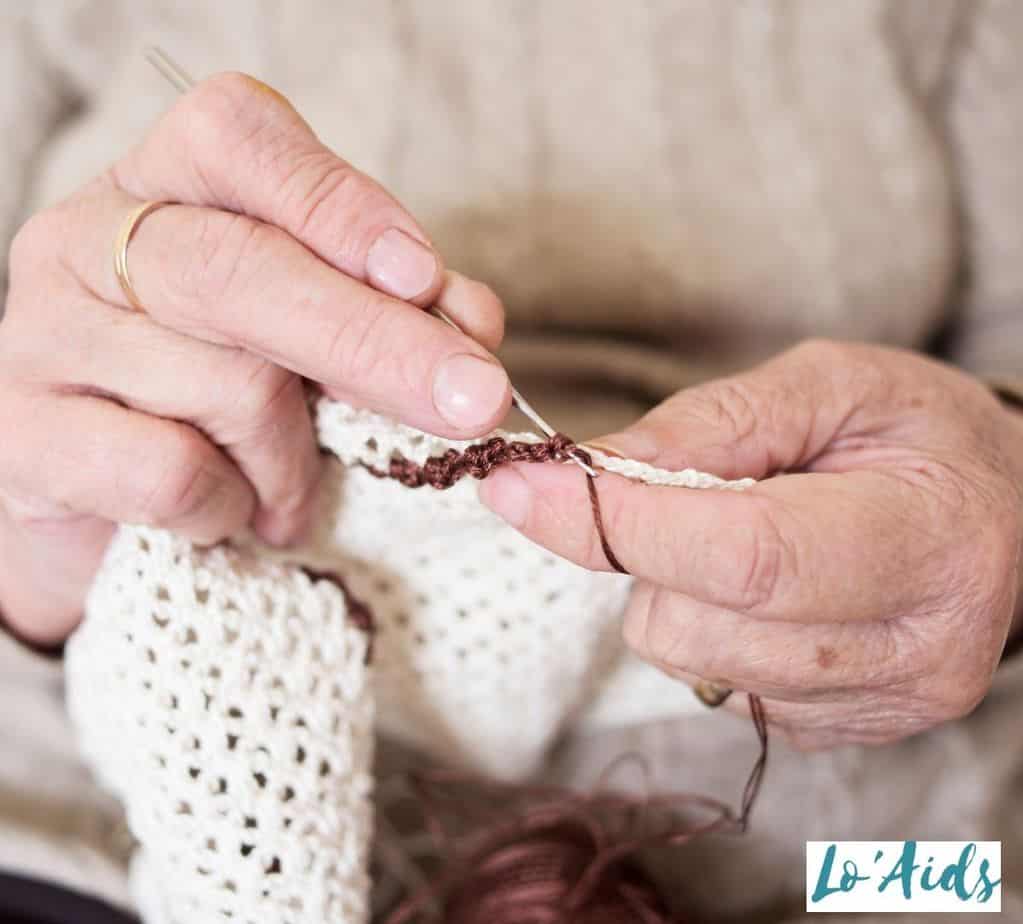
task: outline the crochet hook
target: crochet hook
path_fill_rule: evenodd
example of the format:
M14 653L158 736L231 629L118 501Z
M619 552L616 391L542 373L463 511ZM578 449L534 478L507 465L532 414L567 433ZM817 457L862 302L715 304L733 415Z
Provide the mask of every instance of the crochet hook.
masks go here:
M191 77L159 47L151 46L146 49L145 56L148 61L175 89L182 93L186 92L195 84ZM549 439L558 433L530 404L513 385L512 390L513 405L519 410ZM575 453L571 453L570 458L576 464L591 478L598 478L598 473ZM461 332L461 328L438 308L434 307L430 312Z
M521 394L518 389L512 386L512 404L524 415L549 439L558 433L532 406ZM582 459L570 451L569 458L582 469L589 476L593 478L598 477L598 473ZM458 325L436 306L430 309L431 313L454 328L464 333Z

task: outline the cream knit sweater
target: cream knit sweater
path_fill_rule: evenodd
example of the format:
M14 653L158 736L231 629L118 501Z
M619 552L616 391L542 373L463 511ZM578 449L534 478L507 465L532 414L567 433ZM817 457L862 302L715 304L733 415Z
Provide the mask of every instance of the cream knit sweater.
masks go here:
M626 422L647 402L697 379L746 364L806 335L829 335L924 347L941 333L952 357L982 375L1013 375L1023 367L1023 167L1023 5L1012 0L636 0L544 0L357 3L352 0L222 0L47 0L0 9L1 139L0 233L7 239L30 211L74 189L136 140L172 97L140 58L145 43L161 43L197 75L231 67L254 73L287 93L329 144L390 187L426 225L451 265L489 281L507 302L512 333L504 356L517 383L564 429L579 437ZM802 841L810 837L992 837L1005 839L1006 881L1020 883L1023 823L1018 716L1023 676L1010 664L987 703L968 721L885 751L777 757L754 836L689 856L682 875L689 904L777 920L799 903ZM84 779L60 716L55 672L0 643L0 865L49 874L126 902L118 851L107 846L117 813ZM656 785L733 795L748 762L748 728L717 714L613 735L570 736L552 757L549 774L584 782L622 749L641 749L653 763Z

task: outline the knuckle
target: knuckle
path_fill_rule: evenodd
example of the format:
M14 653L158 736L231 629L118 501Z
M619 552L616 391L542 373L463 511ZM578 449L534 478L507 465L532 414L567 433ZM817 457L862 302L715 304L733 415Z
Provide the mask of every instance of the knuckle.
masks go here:
M185 308L201 317L206 317L238 286L246 270L255 270L267 261L279 239L279 234L271 227L239 215L234 215L205 209L189 227L181 252L189 255L180 265L176 278L171 279L169 288L179 296Z
M953 634L957 627L968 627L969 632L966 649L974 652L976 661L993 669L1003 649L1005 639L1017 605L1018 581L1016 547L1010 553L1008 547L997 540L991 542L981 538L978 544L981 548L966 558L965 566L971 573L953 593L960 598L959 605L951 615L949 633Z
M937 667L929 662L926 649L918 633L908 629L903 618L895 617L878 621L866 628L866 635L861 637L860 648L862 659L854 667L850 680L849 689L858 686L862 689L881 690L911 689L926 680ZM858 626L849 625L842 630L847 640L839 636L840 643L852 644L857 636Z
M809 337L800 341L790 349L789 354L815 359L822 358L838 358L846 355L849 345L841 341L825 337Z
M747 439L756 431L758 420L755 399L747 386L740 381L726 379L705 390L691 410L711 427L722 433L724 440L738 443Z
M780 596L784 575L796 577L798 571L796 550L767 508L761 506L746 525L738 531L736 538L736 569L734 587L730 606L740 611L748 611L769 608Z
M916 462L913 469L906 476L919 491L919 503L918 514L923 521L929 523L940 523L948 517L959 523L973 515L979 486L970 484L956 468L945 462L934 459L925 458Z
M244 455L260 447L288 445L288 453L275 453L273 472L259 478L256 487L261 503L274 508L278 513L289 514L303 508L314 485L317 468L309 464L309 456L316 457L311 428L297 425L296 415L307 415L303 382L301 378L269 361L257 361L254 365L247 356L247 371L233 388L235 399L226 403L221 419L212 429L218 444L235 447ZM303 440L308 440L308 446L296 443L296 433Z
M686 601L658 587L651 591L648 605L623 625L623 636L630 648L646 660L669 673L696 671L709 678L719 678L723 672L714 653L702 650L698 653L691 648L692 635L686 628L691 624L692 614L686 611Z
M961 692L959 698L959 706L956 717L961 718L966 716L973 712L986 697L990 689L992 676L990 671L977 666L974 670L966 672L960 681Z
M225 189L238 189L237 164L245 164L259 174L273 168L287 152L293 149L298 138L305 144L311 143L311 132L287 100L271 88L254 78L239 72L224 72L203 81L186 95L175 112L179 121L172 128L186 140L198 171L207 181L218 180Z
M649 658L646 643L649 630L650 605L638 605L634 600L628 609L622 625L622 638L626 646L642 658Z
M392 319L369 289L354 296L348 307L347 317L337 325L324 344L326 368L337 369L343 385L358 392L365 392L367 383L386 380L381 367L393 361L399 371L406 365L401 356L388 349L387 344L397 342L396 331L389 330ZM405 383L411 395L422 389L422 383L417 384L408 375Z
M664 616L664 606L660 600L661 592L655 588L648 591L642 604L633 601L629 608L622 627L622 636L625 644L641 658L656 665L664 664L661 640L664 634L660 626Z
M160 456L153 468L149 486L143 489L139 504L141 518L145 524L160 527L169 527L191 518L209 504L219 487L219 480L211 470L207 456L198 436L193 437L182 429L175 438L162 447Z
M800 369L811 368L833 372L842 368L849 361L850 353L849 345L843 342L823 337L804 338L770 362L779 366L783 365L791 369Z
M235 106L244 105L259 95L260 89L263 85L259 80L241 71L227 70L212 75L197 85L196 90L197 102L201 102L211 96L220 98L229 102Z
M294 153L280 181L282 214L287 225L301 239L338 238L339 227L343 229L337 251L342 261L366 252L379 233L395 222L395 210L388 196L369 178L325 149L317 149L304 153Z
M206 81L192 93L187 114L199 123L199 130L191 132L201 160L208 170L237 185L237 178L227 174L230 165L243 159L252 178L257 178L273 190L273 202L266 217L300 239L340 240L334 252L344 262L348 257L364 253L376 236L395 221L397 205L375 182L319 143L287 100L257 80L240 73L224 73Z
M302 384L299 378L287 370L267 360L257 360L253 363L249 360L250 367L235 391L235 399L230 403L228 414L244 432L245 437L258 436L277 430L283 423L288 412L296 407L302 395Z
M985 698L990 688L991 680L991 673L975 663L968 666L964 665L950 671L946 668L941 675L941 681L931 693L928 712L931 724L956 720L964 718L973 712Z
M859 343L817 337L803 340L782 356L798 366L816 370L827 374L816 378L821 384L830 383L831 393L829 397L833 403L842 402L856 406L872 402L890 402L897 383L892 373L890 364L881 354L881 348L875 345L865 346Z
M812 337L800 341L783 354L781 358L831 371L851 365L859 367L864 365L861 345L825 337Z
M1016 515L1003 504L1001 509L985 505L969 514L965 513L955 518L961 537L948 545L942 553L941 570L944 592L942 610L933 617L927 637L933 648L935 676L956 678L956 685L970 689L972 680L985 688L1001 653L1006 632L1016 605L1021 532ZM956 658L948 659L949 650L953 650Z
M316 480L311 478L296 466L290 466L287 475L261 498L264 504L272 508L276 513L285 517L295 516L305 509L317 486Z
M966 608L959 607L956 612L944 616L936 633L924 633L917 646L919 660L928 668L920 675L909 679L910 700L914 705L913 712L926 727L963 718L971 713L987 695L998 663L1001 633L991 632L983 619L969 618Z
M987 530L980 543L983 558L987 561L991 576L990 585L998 597L999 590L1015 586L1023 541L1023 529L1018 512L1013 504L1006 504L1002 501L988 510L989 515L986 521ZM1014 488L1008 490L1014 494Z
M227 153L237 144L248 139L265 119L265 112L272 97L261 91L263 84L242 72L229 71L214 75L202 81L189 91L179 104L180 110L186 117L190 136L211 150L218 150L218 146L228 145Z

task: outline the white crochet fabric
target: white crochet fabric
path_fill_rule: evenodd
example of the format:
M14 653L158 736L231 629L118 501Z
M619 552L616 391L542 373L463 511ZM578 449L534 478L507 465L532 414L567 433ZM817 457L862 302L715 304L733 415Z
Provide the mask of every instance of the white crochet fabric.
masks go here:
M66 661L68 704L84 753L100 777L124 802L130 829L141 844L133 865L133 892L148 924L179 924L229 920L250 924L365 920L367 907L373 710L365 660L368 638L345 621L345 601L335 585L231 549L198 550L166 533L145 529L122 529L114 541L89 599L86 619L69 645Z
M476 481L467 477L445 492L376 478L364 466L383 469L395 453L417 462L470 444L443 440L325 400L317 412L320 442L340 460L329 472L319 523L309 544L284 556L248 539L207 551L152 529L122 528L88 597L86 618L67 649L68 702L86 755L106 784L123 800L140 847L134 867L135 891L148 924L195 924L223 920L361 924L367 917L373 698L380 730L418 748L432 761L515 780L529 775L560 730L586 708L587 724L632 721L664 713L665 698L652 670L623 658L618 625L632 578L587 571L532 544L479 504ZM693 471L671 473L594 452L596 465L650 483L694 487L745 487ZM332 581L309 579L302 566L341 575L349 591L373 610L377 628L371 671L364 664L368 638L348 617L344 594ZM674 688L674 712L688 708Z

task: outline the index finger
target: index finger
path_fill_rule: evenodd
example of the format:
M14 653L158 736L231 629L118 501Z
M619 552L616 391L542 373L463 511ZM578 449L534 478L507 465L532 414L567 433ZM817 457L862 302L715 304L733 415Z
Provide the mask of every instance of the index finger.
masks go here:
M196 339L243 348L323 385L328 394L393 417L415 427L461 439L494 428L511 402L507 373L486 349L440 320L335 271L282 230L246 217L214 209L176 205L154 211L138 228L129 246L132 284L149 319ZM56 248L63 264L100 299L128 307L107 252L94 246L97 229L109 228L108 240L136 203L123 193L98 183L94 191L67 204L53 222L61 225L63 239Z
M905 577L923 568L941 548L941 537L928 525L910 487L888 472L857 472L840 475L822 474L781 476L742 492L710 489L700 490L642 484L604 473L596 483L605 533L614 554L630 573L708 604L769 619L817 622L890 618L920 594ZM595 570L609 570L589 504L584 476L572 466L518 464L496 471L480 487L481 500L529 538L564 557Z
M336 269L391 295L423 306L431 304L443 285L443 265L425 233L408 211L380 185L321 143L311 128L284 96L260 81L241 73L225 73L200 82L160 119L142 143L111 169L110 174L117 186L140 200L158 199L219 208L247 215L281 228Z

